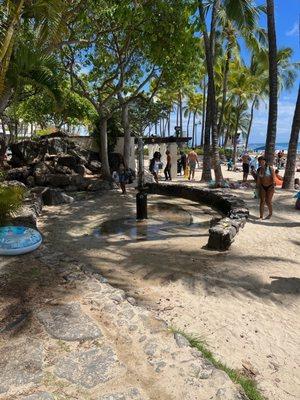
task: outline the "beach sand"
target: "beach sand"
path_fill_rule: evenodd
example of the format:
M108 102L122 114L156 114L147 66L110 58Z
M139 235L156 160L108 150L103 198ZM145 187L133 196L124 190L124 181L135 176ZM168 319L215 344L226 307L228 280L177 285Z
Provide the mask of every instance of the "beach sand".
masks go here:
M169 325L198 336L205 341L216 357L229 366L242 371L255 378L262 393L268 400L292 400L300 398L300 235L300 212L294 209L293 191L276 190L274 201L274 217L269 221L258 221L258 201L253 198L253 190L231 190L246 200L251 212L250 220L239 234L229 251L222 253L207 251L202 247L207 243L209 220L217 213L207 208L186 200L149 196L150 212L155 212L155 203L164 203L169 210L170 221L177 212L180 223L154 227L133 224L135 213L135 193L132 188L128 196L121 196L119 192L113 192L87 198L71 205L45 208L40 224L46 243L54 249L61 250L98 269L113 285L121 288L156 315L166 320ZM236 181L242 177L242 172L228 172L224 170L224 176ZM187 226L186 213L193 216L195 224ZM188 184L199 185L200 171L196 175L196 181Z

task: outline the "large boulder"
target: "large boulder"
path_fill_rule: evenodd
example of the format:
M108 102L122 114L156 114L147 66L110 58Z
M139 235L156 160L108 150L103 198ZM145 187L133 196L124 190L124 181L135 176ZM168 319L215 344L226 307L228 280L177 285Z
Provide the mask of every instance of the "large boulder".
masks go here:
M57 189L47 187L41 192L42 196L43 204L46 205L51 205L68 204L72 203L74 200L74 198Z
M78 164L78 160L75 155L63 154L57 157L57 164L60 166L65 166L71 169L75 170Z
M26 184L30 187L38 186L58 188L62 188L67 191L87 190L89 186L91 190L103 190L105 184L98 183L90 185L90 182L85 178L89 177L93 178L94 174L100 174L101 170L101 162L95 159L88 150L83 149L74 143L71 138L61 135L56 136L50 135L35 140L27 140L13 144L11 147L12 153L12 161L10 165L18 165L18 167L13 169L8 172L8 180L17 180Z
M19 167L25 165L32 164L33 162L37 162L43 158L40 155L40 148L37 142L30 140L26 140L21 142L15 143L10 145L11 153L12 151L12 156L10 161L10 165L14 167Z
M11 181L17 181L21 182L25 184L31 172L31 168L29 167L23 166L25 167L14 168L7 171L6 176L6 180Z
M24 201L23 207L17 213L10 222L13 225L29 227L37 230L37 221L38 217L42 210L42 199L40 195L36 193L30 193Z
M31 140L27 140L10 145L12 153L11 166L18 166L26 164L31 164L45 159L46 155L70 155L78 158L81 163L83 159L85 161L88 152L75 144L71 139L63 137L56 137L52 138L41 138L35 141Z
M70 185L70 175L60 174L50 174L44 176L45 181L44 181L46 185L49 185L55 187L62 187Z
M34 176L44 175L49 173L50 172L48 164L45 162L40 162L34 165L33 172Z
M43 182L42 186L47 185L55 187L59 187L74 186L78 188L80 188L84 182L84 180L82 176L78 174L69 175L65 174L49 174L43 176Z
M110 190L114 188L114 183L103 180L102 180L96 179L98 180L89 181L89 183L87 186L87 190L90 191L103 191Z
M92 160L88 165L88 169L93 172L93 173L98 174L101 172L101 166L102 168L101 162L96 160Z

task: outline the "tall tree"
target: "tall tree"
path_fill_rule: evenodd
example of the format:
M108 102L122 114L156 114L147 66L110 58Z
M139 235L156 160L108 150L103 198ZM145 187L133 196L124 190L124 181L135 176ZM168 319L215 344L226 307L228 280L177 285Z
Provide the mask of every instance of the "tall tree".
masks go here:
M284 177L283 186L281 186L285 189L293 189L294 185L295 169L296 165L297 151L298 142L299 138L300 122L300 84L298 90L298 95L294 115L289 143L286 167Z
M277 55L277 49L276 32L275 21L274 0L267 0L267 20L268 30L269 62L269 109L268 122L266 144L266 156L268 163L273 164L275 149L277 126L278 100L278 78Z
M211 24L214 28L209 34L207 28L205 17L205 10L203 1L199 0L198 5L199 18L200 30L203 35L205 51L205 57L208 80L206 106L206 114L205 121L204 138L203 167L201 181L209 181L212 179L211 170L211 129L214 110L215 104L212 104L212 95L214 95L212 84L213 78L213 63L215 31L215 27L213 23ZM214 7L216 4L214 1Z

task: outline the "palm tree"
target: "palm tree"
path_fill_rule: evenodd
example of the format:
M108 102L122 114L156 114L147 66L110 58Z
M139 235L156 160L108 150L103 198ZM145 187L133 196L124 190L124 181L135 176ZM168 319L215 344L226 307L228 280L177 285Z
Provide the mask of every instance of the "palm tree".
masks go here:
M293 189L294 185L295 168L296 164L297 150L298 141L299 137L300 123L300 84L298 90L298 94L292 126L287 158L287 162L284 176L283 187L285 189Z
M24 0L20 0L15 4L11 1L7 1L1 5L2 23L0 27L0 36L1 40L0 45L1 46L0 51L0 98L4 94L5 88L5 79L7 71L8 70L12 53L16 35L16 32L18 28L23 10Z
M251 131L254 112L254 109L258 109L261 100L265 99L269 93L269 85L268 72L269 68L268 51L262 48L252 53L251 63L249 68L249 72L252 78L251 89L252 94L251 99L251 114L249 126L245 144L247 148ZM283 48L278 50L277 55L278 79L278 93L284 89L289 90L292 88L295 82L300 64L291 62L293 51L289 48Z
M266 143L266 151L265 153L268 163L273 164L275 148L276 138L277 123L278 105L278 78L277 55L276 30L275 23L274 4L274 0L267 0L267 22L268 26L269 62L269 110L268 123Z
M58 44L62 38L62 36L66 31L67 27L66 23L69 16L73 15L72 12L67 13L67 4L62 0L52 0L36 2L32 0L27 1L23 0L14 1L10 0L4 0L0 7L0 11L2 15L2 19L0 27L0 99L6 95L6 77L15 45L19 38L18 37L25 20L34 20L35 26L35 31L39 38L39 42L40 46L47 50L48 54L53 46Z
M187 128L187 136L188 138L189 128L191 116L193 116L192 123L193 123L192 128L192 147L194 147L195 142L196 122L196 118L201 115L203 102L203 94L201 93L191 92L188 94L187 101L187 105L185 106L184 115L186 117L188 117Z

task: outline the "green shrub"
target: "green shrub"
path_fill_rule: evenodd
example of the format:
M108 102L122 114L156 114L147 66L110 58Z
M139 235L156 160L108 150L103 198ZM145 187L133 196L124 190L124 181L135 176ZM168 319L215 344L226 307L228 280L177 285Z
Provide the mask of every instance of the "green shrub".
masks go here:
M8 221L22 206L23 200L25 195L25 191L22 187L18 186L6 186L2 185L0 188L0 226L5 225Z
M0 170L0 182L3 182L5 180L6 176L6 172L2 170Z
M203 148L199 147L198 147L193 151L195 151L197 155L203 155ZM192 148L185 147L181 149L178 150L185 152L183 153L188 154L191 150L192 152Z

